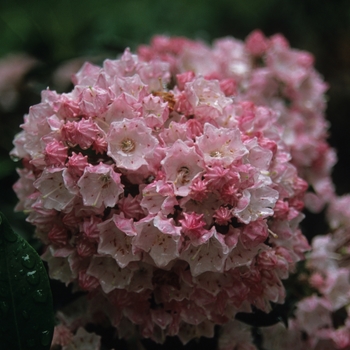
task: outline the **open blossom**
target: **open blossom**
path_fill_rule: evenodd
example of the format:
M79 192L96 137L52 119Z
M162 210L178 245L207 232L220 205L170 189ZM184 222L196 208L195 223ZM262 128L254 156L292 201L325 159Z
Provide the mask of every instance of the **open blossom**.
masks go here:
M143 113L146 124L150 127L161 127L169 116L168 104L162 101L159 96L155 96L149 95L151 96L146 96L142 102Z
M130 261L141 260L141 252L134 249L133 241L135 240L136 232L132 225L132 219L128 220L115 215L110 219L98 225L99 240L98 251L100 254L109 255L113 257L121 268L123 268L128 265Z
M193 147L188 147L185 143L180 140L177 140L166 153L166 157L163 159L162 163L166 176L167 181L173 184L174 188L174 195L186 196L190 191L190 186L194 178L198 176L203 170L203 160Z
M257 32L245 43L229 38L216 41L212 47L182 38L155 37L150 47L142 46L138 55L127 49L120 58L106 60L101 67L86 63L73 77L73 92L61 94L48 90L43 92L41 103L31 108L14 143L13 155L24 160L15 189L20 201L16 209L29 211L28 221L36 226L36 234L47 247L42 258L48 262L50 276L87 293L85 310L102 326L109 323L122 338L137 332L140 336L163 342L166 336L178 336L183 343L199 336L213 337L215 325L225 325L219 348L227 350L236 347L255 349L251 341L250 330L234 320L238 312L251 312L255 308L268 312L272 303L283 303L286 294L281 280L286 278L309 247L299 228L304 195L310 181L317 195L331 193L332 187L327 185L331 156L322 157L325 132L323 123L316 132L311 126L323 114L311 115L312 123L306 119L306 103L298 93L299 86L312 99L311 104L322 108L322 87L316 82L309 55L293 51L280 40L266 38ZM77 326L68 329L57 342L68 349L79 346L98 349L99 338L77 328L87 323L77 316ZM340 272L334 279L325 278L317 286L327 294L329 305L343 307L348 299L341 299L335 290L348 288L345 272ZM309 260L316 266L328 250L323 247ZM292 156L307 151L305 162ZM262 58L264 67L254 67L256 57ZM307 144L304 127L314 133ZM293 110L284 104L287 97L292 100ZM277 90L278 81L288 85L285 89ZM235 329L234 342L228 332L231 326ZM87 346L79 335L91 340ZM294 77L288 70L292 68L298 75Z
M41 194L41 198L43 203L43 208L50 209L61 210L71 203L74 197L74 194L70 192L67 188L65 184L62 170L58 168L53 169L45 170L38 179L34 182L34 186L38 189Z
M243 144L241 140L241 135L239 129L235 129L215 128L212 124L206 123L204 127L203 135L197 138L197 143L199 148L203 154L203 158L206 163L210 165L211 161L216 161L222 163L222 165L227 165L231 164L242 157L247 153L247 149Z
M107 207L113 207L118 201L119 195L123 193L123 186L120 180L120 174L114 171L113 167L100 163L101 164L91 167L86 167L84 173L78 182L78 186L80 187L80 192L82 196L84 204L88 206L94 206L99 207L103 204Z
M142 120L130 120L125 119L120 122L113 122L107 137L108 143L108 153L115 161L118 167L132 170L136 170L142 166L148 164L145 157L151 155L158 143L158 141L155 137L151 135L151 129L146 126Z
M244 190L242 198L239 201L237 209L234 210L235 214L242 222L247 223L257 220L259 218L265 218L273 215L273 208L278 198L278 192L267 186L265 187L248 190ZM244 204L240 206L240 202L244 202Z
M137 235L135 242L135 246L148 253L158 267L163 267L172 261L176 259L179 255L180 228L174 226L173 222L159 216L152 218L146 218L142 220L136 225Z
M185 85L185 94L189 103L192 107L195 113L200 113L200 111L208 111L212 108L218 111L218 112L222 112L223 108L231 102L231 99L226 97L221 90L217 80L213 80L209 81L203 78L204 77L200 77L186 84Z
M298 303L298 308L296 311L296 317L300 325L305 329L308 334L311 334L321 327L331 326L330 304L326 300L319 298L315 296L311 296Z

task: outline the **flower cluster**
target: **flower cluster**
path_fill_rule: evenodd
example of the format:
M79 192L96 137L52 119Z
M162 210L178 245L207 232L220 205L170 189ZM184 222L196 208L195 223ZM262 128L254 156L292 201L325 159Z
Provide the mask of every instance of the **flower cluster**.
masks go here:
M289 327L285 328L282 324L278 324L263 331L265 346L272 350L283 348L288 349L328 349L350 349L350 267L349 263L350 249L350 217L349 213L350 195L339 197L333 197L328 209L328 222L332 232L326 235L319 235L314 238L312 244L312 250L307 257L306 266L308 275L307 282L311 291L308 295L297 303L294 318L289 320Z
M336 161L335 151L327 143L327 133L328 125L324 115L326 105L324 96L327 86L313 66L314 59L310 53L303 51L291 49L286 39L278 34L267 39L260 31L255 31L248 36L244 42L229 37L216 40L211 48L204 43L183 38L172 38L161 36L154 37L150 46L142 45L138 51L140 58L146 61L157 58L168 62L174 75L178 74L178 83L180 87L186 82L192 80L194 76L201 75L210 80L218 80L221 90L228 96L232 96L235 102L250 101L259 106L268 106L280 114L276 124L283 126L283 140L289 147L292 158L292 163L297 167L299 175L310 185L310 189L305 198L305 204L311 210L317 212L331 199L334 192L334 188L330 175L331 170ZM251 127L247 118L246 131Z
M255 33L244 43L231 39L221 39L210 49L203 44L183 39L156 38L151 48L141 47L137 56L128 50L117 60L105 60L102 67L86 63L73 78L74 90L61 94L48 90L42 91L42 102L31 107L16 138L12 156L23 160L24 169L18 170L20 178L14 187L19 199L17 209L28 212L28 221L36 226L36 234L47 247L43 257L48 263L50 276L89 294L89 313L102 322L107 319L118 331L120 337L129 336L132 327L142 336L162 343L167 335L178 335L183 343L201 335L212 337L215 325L230 322L239 311L249 312L252 305L266 312L270 310L270 302L283 303L285 292L282 281L310 247L299 229L305 193L310 183L318 194L323 193L316 184L328 179L328 168L332 161L332 152L324 142L325 124L322 113L324 84L312 68L312 59L308 54L291 50L282 36L264 39ZM62 326L65 347L74 335Z

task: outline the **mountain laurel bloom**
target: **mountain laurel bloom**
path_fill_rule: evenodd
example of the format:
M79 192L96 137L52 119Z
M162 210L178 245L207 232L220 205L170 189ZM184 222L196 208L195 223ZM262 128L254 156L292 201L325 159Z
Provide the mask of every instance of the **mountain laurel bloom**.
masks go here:
M91 315L99 315L94 321L105 325L105 318L117 329L120 337L129 337L133 330L143 337L163 342L166 336L178 335L183 344L198 336L213 336L216 324L225 325L221 349L230 349L228 330L231 325L237 332L235 346L254 350L249 329L233 319L238 312L251 312L253 307L269 313L272 303L284 303L285 292L282 282L310 247L299 229L306 191L309 186L314 210L319 209L333 197L329 171L334 161L334 154L325 141L327 132L323 114L325 84L313 68L311 54L291 49L282 36L265 37L256 31L243 42L230 38L217 40L212 47L183 38L155 37L150 46L141 46L135 55L128 49L117 59L104 61L102 67L87 63L73 77L74 89L62 95L48 89L42 92L42 102L31 108L14 143L12 155L23 160L23 169L18 171L20 177L14 188L20 201L16 207L29 213L28 221L36 226L36 235L47 245L43 257L48 263L50 276L87 293L85 314L76 315L80 325L87 323ZM77 327L58 334L67 349L77 343ZM342 274L323 288L333 294L337 286L348 287ZM332 302L336 305L344 305L334 294Z

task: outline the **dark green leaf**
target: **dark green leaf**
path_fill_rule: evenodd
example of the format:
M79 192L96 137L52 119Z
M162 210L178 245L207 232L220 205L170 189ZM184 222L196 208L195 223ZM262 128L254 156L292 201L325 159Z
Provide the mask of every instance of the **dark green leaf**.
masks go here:
M45 350L50 348L54 324L52 297L48 279L46 271L40 258L33 248L21 237L14 232L7 221L4 215L0 212L0 339L1 349L22 350Z

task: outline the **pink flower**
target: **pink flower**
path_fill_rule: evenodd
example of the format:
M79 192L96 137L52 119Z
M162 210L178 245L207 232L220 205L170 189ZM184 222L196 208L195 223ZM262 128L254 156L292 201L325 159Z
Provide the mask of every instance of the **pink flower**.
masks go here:
M111 76L120 76L124 77L133 76L136 72L138 64L138 56L131 53L129 48L126 48L122 55L121 54L120 60L114 60L106 59L104 62L103 67L106 73Z
M299 51L295 50L290 50L288 46L284 46L280 45L276 41L272 41L271 49L269 50L267 60L267 64L276 75L280 79L287 84L292 86L296 88L300 87L301 83L308 75L313 63L313 59L312 55L306 52Z
M190 187L191 193L190 191L190 196L195 200L201 202L207 195L209 191L208 190L207 185L208 185L207 181L201 179L197 177L197 178L194 179Z
M159 142L155 137L151 135L151 129L146 126L142 120L129 120L125 119L120 122L113 122L107 136L108 148L108 154L116 163L117 167L133 170L136 170L142 166L148 164L146 157L150 157L153 151Z
M83 290L90 291L94 290L99 286L99 282L98 279L90 275L86 274L86 271L82 270L80 270L78 280L79 278L79 287L83 289Z
M143 82L138 74L128 77L119 77L115 78L114 86L115 93L117 96L125 92L125 98L128 104L133 106L137 106L148 93L146 86Z
M179 227L174 226L173 222L158 215L158 216L143 219L134 225L137 232L137 236L135 240L135 246L149 254L157 267L164 267L174 260L178 258L179 254L179 249L180 231Z
M61 142L56 140L53 140L53 141L47 144L45 149L46 153L45 157L47 165L57 167L64 165L68 156L67 152L68 148Z
M145 97L142 102L143 116L145 120L147 126L152 128L157 127L161 127L164 123L168 117L169 113L167 103L162 102L159 97L150 95Z
M237 93L237 85L235 80L231 78L226 78L228 79L222 79L220 82L220 88L227 97L231 97Z
M112 167L101 163L99 165L88 167L86 167L84 173L78 182L78 185L83 199L84 205L99 207L103 204L107 207L113 207L119 201L119 195L123 193L123 186L120 180L120 174L115 172Z
M246 39L246 49L252 54L256 56L260 56L265 53L268 47L268 40L260 30L254 30Z
M205 111L208 111L210 115L210 113L217 113L209 111L214 108L217 112L222 112L225 107L233 101L229 98L227 98L221 90L218 81L212 80L210 81L203 78L198 78L190 82L186 83L185 87L185 91L186 97L189 102L194 109L194 111L204 115Z
M212 162L220 163L225 166L232 164L234 161L238 160L246 154L247 150L241 140L240 130L233 130L221 128L216 128L207 122L204 126L204 130L203 135L197 138L198 147L203 154L203 158L206 164L210 164ZM212 143L214 139L216 143Z
M335 344L337 349L342 349L350 346L350 338L349 329L344 327L345 328L338 329L332 333L331 337Z
M88 87L81 91L80 95L80 99L79 106L81 110L84 115L90 117L94 117L95 115L103 113L107 108L108 104L110 101L110 95L107 91L96 86L92 87Z
M72 342L73 336L73 335L69 329L69 328L61 324L55 326L54 331L52 342L52 345L58 345L65 346Z
M177 83L179 89L182 90L184 89L185 85L187 82L191 82L195 77L195 73L191 71L186 71L188 72L181 73L176 75Z
M86 149L90 147L97 137L99 133L99 129L96 125L91 119L87 120L83 119L78 122L67 122L62 128L61 132L63 140L73 146L78 145L83 149Z
M99 231L97 227L98 224L102 222L101 218L95 215L91 215L90 217L86 217L83 222L80 222L80 232L82 232L86 238L87 238L93 241L98 240L99 236Z
M78 179L83 173L86 166L88 166L87 157L88 156L84 156L80 153L76 154L75 152L72 152L72 155L68 158L67 167L69 173L74 177Z
M348 226L350 223L350 195L345 195L341 197L337 197L332 200L328 209L328 213L327 214L329 223L330 223L332 229L335 229L342 226Z
M265 220L259 220L252 222L245 226L241 235L241 241L246 248L249 248L254 247L262 243L267 239L268 235L268 228L267 224Z
M48 234L48 237L50 241L54 244L58 246L64 246L68 244L69 237L68 232L64 227L56 225L55 224Z
M233 38L226 37L228 38L217 39L214 43L213 51L215 60L219 62L220 72L223 76L233 78L239 81L243 81L249 74L251 70L251 61L247 51L246 50L244 43Z
M15 208L16 211L22 210L26 207L28 207L36 200L33 198L31 196L35 190L35 188L33 184L35 180L35 176L31 170L24 168L26 169L17 169L17 172L21 179L14 184L13 189L17 196L20 201L17 204Z
M77 332L72 338L72 341L67 344L68 345L63 346L62 350L72 350L82 348L80 349L93 350L99 350L100 348L100 339L102 338L94 333L89 333L82 328L80 327Z
M56 250L51 245L44 253L42 256L42 259L47 262L50 271L49 274L50 278L54 279L59 280L67 285L76 277L71 270L68 258L73 252L73 249L69 250L65 249L63 256L55 256Z
M72 203L74 196L67 188L64 180L63 173L62 169L58 168L52 168L54 169L45 170L41 175L34 183L35 188L37 188L41 194L42 204L44 208L49 209L55 209L59 211L62 210Z
M108 107L105 113L102 114L102 119L107 123L106 125L102 124L101 127L106 131L108 131L107 127L113 122L118 121L123 121L123 119L132 119L138 117L141 113L128 101L125 92L116 97L113 101Z
M330 312L331 306L329 302L319 297L315 296L312 296L305 299L298 303L297 309L295 313L298 322L308 334L312 335L316 330L322 327L331 327L331 317Z
M223 237L218 233L216 231L214 226L210 231L205 240L199 245L190 245L186 250L181 253L181 259L187 261L191 269L192 276L197 276L206 271L219 272L223 271L224 266L229 249L224 241Z
M246 350L255 350L257 349L253 342L253 338L251 332L250 326L238 321L234 320L226 324L220 331L218 349L221 350L231 350L235 349Z
M267 186L259 188L246 190L243 191L243 197L239 200L238 204L238 208L234 210L234 214L238 219L247 224L260 218L265 218L274 214L273 208L278 198L278 192L275 190Z
M167 336L178 336L183 343L199 336L213 336L215 326L227 324L220 347L227 350L234 346L252 350L251 329L233 320L237 312L252 312L252 306L269 313L272 303L283 303L286 293L282 283L310 247L299 226L305 201L304 192L311 186L318 209L331 201L330 213L335 213L331 227L337 231L323 240L315 239L306 266L311 274L322 273L322 281L312 279L321 296L308 304L298 303L296 340L305 327L309 344L321 338L331 343L331 332L325 333L334 307L344 307L348 301L347 260L350 247L341 248L348 239L345 201L336 202L329 174L335 158L326 141L327 123L323 119L325 86L313 68L310 55L291 49L281 35L266 39L260 32L255 32L244 42L230 38L218 39L213 46L183 38L156 37L149 47L142 46L137 56L128 49L117 60L106 60L101 67L86 63L73 78L74 89L64 95L46 89L42 94L42 102L29 109L11 155L22 159L24 168L15 187L19 200L17 208L29 212L28 221L36 226L36 236L47 246L43 258L48 263L50 276L85 292L87 317L77 316L71 332L88 322L113 325L120 337L132 336L133 332L162 343ZM66 346L98 348L99 338L79 332ZM309 319L317 323L316 327L308 325ZM91 343L79 338L82 333Z
M112 218L98 225L99 237L98 253L113 257L121 268L125 267L132 261L137 261L141 259L141 252L135 249L133 242L135 241L136 232L133 227L131 219L125 219L122 217L115 215Z
M170 82L169 63L159 60L153 60L148 64L140 64L138 69L138 73L141 79L144 83L148 85L150 91L155 91L164 85L168 84Z
M203 161L199 154L196 151L194 146L192 147L187 146L182 140L178 140L166 151L166 155L161 163L164 169L166 176L166 180L174 185L174 195L187 196L189 193L192 182L203 170Z
M220 225L226 225L229 223L233 216L232 214L232 210L226 207L221 206L220 208L216 210L215 214L212 216L214 217L217 224Z
M88 268L86 272L89 275L94 277L99 280L102 289L106 294L117 288L122 289L126 288L129 284L132 276L128 268L122 268L119 266L114 258L106 256L100 256L94 255L91 260Z
M339 268L331 273L329 273L323 286L320 289L320 290L328 301L329 301L333 310L336 310L346 305L350 302L350 271L346 268Z
M75 85L79 85L92 86L94 85L100 73L101 69L101 68L88 62L85 62L78 72L72 76L72 81Z
M207 225L206 224L202 219L204 214L188 213L184 213L184 219L178 221L181 223L182 227L182 232L186 235L191 238L197 239L202 237L202 236L208 231L203 228Z
M182 124L171 121L168 128L165 129L160 133L160 137L163 142L168 146L170 146L176 142L177 140L181 140L185 142L185 143L190 141L192 136L192 132L190 135L190 130L186 124ZM192 140L191 143L192 145Z

